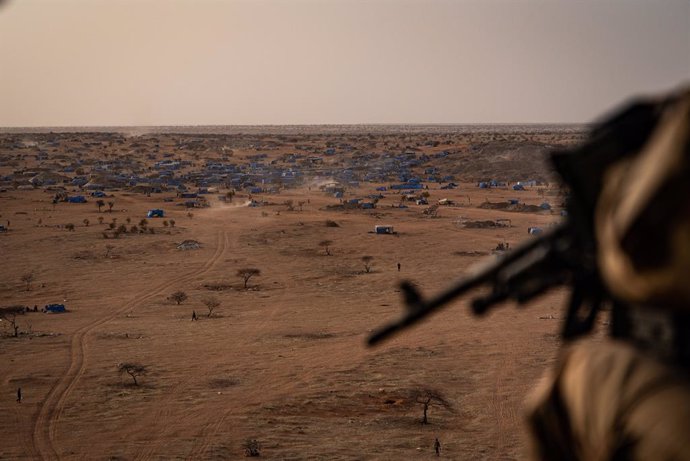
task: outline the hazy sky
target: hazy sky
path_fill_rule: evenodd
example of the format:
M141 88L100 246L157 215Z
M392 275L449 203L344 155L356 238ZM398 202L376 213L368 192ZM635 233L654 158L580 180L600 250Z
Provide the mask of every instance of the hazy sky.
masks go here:
M586 122L629 95L663 90L690 83L690 0L444 0L283 0L212 1L208 0L10 0L0 5L0 126L63 126L216 124Z

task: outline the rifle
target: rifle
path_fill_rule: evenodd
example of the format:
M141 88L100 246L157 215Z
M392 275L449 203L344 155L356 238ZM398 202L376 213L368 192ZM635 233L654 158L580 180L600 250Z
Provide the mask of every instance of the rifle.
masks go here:
M607 304L612 307L611 335L622 336L625 322L616 320L623 316L624 306L604 287L596 262L597 246L594 228L594 213L607 169L616 162L636 154L644 144L657 124L663 109L678 96L673 96L663 101L637 100L593 128L584 144L572 149L552 152L550 158L555 169L570 191L566 206L567 215L563 222L538 237L532 238L498 260L487 265L429 300L425 300L413 284L407 281L401 284L406 310L402 318L375 331L367 340L368 345L374 345L396 333L415 324L444 307L456 298L480 287L489 287L490 293L473 298L471 308L475 315L485 314L497 304L510 300L525 304L556 286L567 285L572 288L561 335L564 340L572 340L591 331L598 312Z

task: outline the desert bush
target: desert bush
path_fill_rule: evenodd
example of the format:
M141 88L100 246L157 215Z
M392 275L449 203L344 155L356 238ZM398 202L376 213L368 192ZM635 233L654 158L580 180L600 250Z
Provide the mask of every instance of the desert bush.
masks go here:
M340 227L340 226L336 221L330 220L326 220L326 227Z
M236 275L242 278L244 282L244 288L247 289L249 279L255 276L259 276L261 273L260 269L254 268L242 268L237 271Z
M138 363L132 362L118 364L118 371L122 374L128 374L133 380L134 385L138 386L137 377L143 375L145 375L148 371L147 367Z
M30 291L31 289L31 283L35 280L35 276L33 271L32 271L22 275L20 279L26 286L26 291Z
M365 268L365 272L368 273L371 271L372 262L374 257L366 255L361 258Z
M179 305L183 302L188 299L188 298L187 294L183 291L176 291L170 295L169 299L173 301L178 305Z
M202 300L203 305L204 304L208 311L207 317L211 317L213 313L214 310L220 306L220 303L217 298L213 297L207 297Z
M319 242L319 246L323 247L326 255L331 255L330 248L332 246L333 242L330 240L321 240L323 241Z
M255 439L246 439L243 445L246 457L260 457L260 446L259 442Z

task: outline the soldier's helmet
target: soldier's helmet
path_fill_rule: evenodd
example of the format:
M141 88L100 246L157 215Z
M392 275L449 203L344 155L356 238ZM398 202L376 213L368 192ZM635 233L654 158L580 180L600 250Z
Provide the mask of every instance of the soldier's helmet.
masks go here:
M658 124L639 152L615 164L606 172L595 215L595 225L598 243L598 257L600 272L610 291L621 300L639 305L690 311L690 87L681 92L666 106Z

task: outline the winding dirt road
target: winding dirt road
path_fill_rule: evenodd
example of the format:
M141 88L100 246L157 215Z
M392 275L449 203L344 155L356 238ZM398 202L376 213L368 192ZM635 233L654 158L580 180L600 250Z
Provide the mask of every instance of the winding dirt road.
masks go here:
M204 264L200 270L195 270L174 278L170 279L139 294L118 308L113 310L107 315L79 329L73 334L70 346L70 357L69 366L66 372L53 386L39 408L34 424L32 442L34 455L42 459L51 460L60 458L55 442L57 429L68 398L87 368L87 360L89 344L92 334L96 329L119 316L129 313L147 301L159 296L173 287L196 278L212 270L222 259L226 251L228 239L225 231L218 231L216 237L216 248L214 253Z

